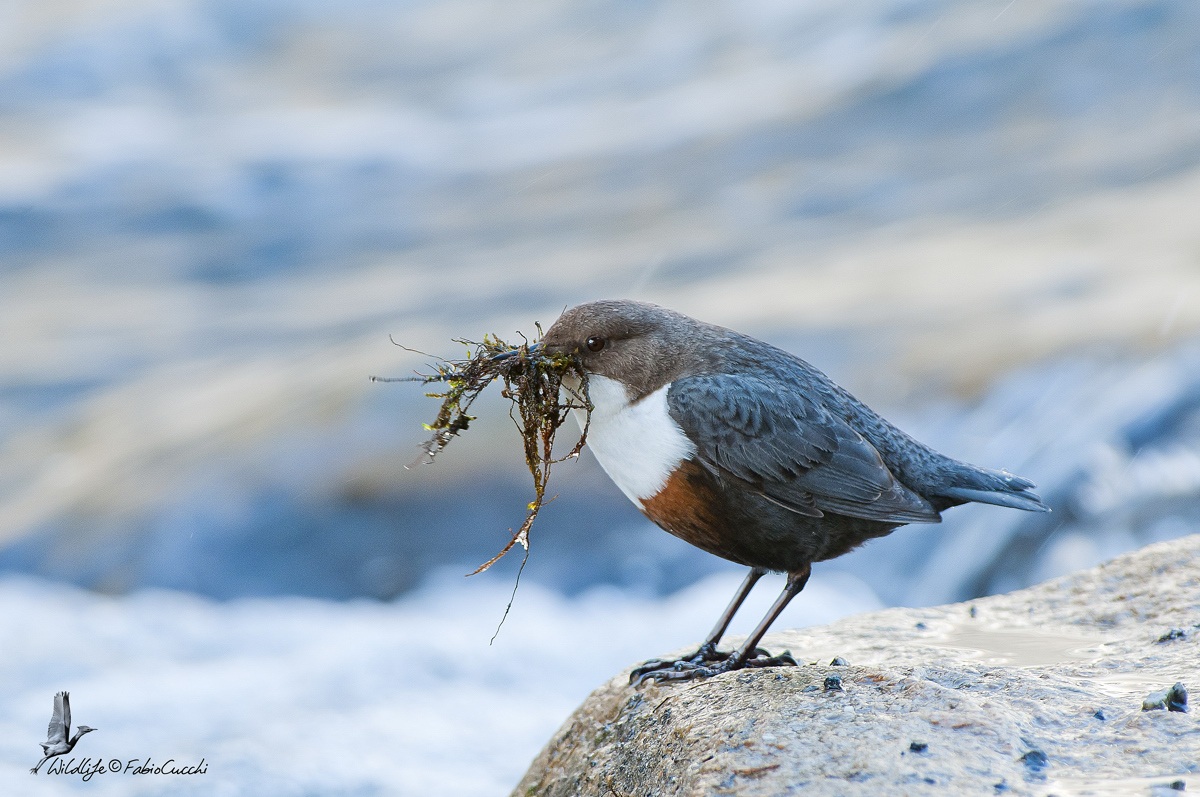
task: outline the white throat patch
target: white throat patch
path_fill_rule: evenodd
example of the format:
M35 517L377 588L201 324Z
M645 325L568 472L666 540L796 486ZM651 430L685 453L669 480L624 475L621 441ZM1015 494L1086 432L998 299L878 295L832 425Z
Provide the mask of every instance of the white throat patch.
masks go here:
M640 509L645 501L660 492L679 463L695 454L695 447L667 411L667 396L669 383L635 403L630 403L627 391L621 382L600 375L588 375L589 397L593 405L587 444L605 471L622 492ZM586 416L583 410L575 410L575 416L581 427Z

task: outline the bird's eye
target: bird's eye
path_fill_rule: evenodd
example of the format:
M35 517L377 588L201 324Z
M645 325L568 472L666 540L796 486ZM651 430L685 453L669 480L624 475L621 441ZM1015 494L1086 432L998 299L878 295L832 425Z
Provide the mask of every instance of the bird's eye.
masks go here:
M599 352L605 347L606 343L605 339L601 337L593 336L586 339L586 345L589 351L594 352Z

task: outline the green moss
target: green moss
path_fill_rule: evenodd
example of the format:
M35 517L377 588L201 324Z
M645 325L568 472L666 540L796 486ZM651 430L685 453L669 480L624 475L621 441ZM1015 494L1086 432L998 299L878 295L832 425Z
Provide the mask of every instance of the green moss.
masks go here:
M527 517L501 551L474 571L472 575L485 571L520 542L528 555L530 530L543 504L552 465L578 455L586 442L587 422L577 442L565 455L555 458L552 451L555 435L572 409L584 409L590 421L591 404L587 401L587 379L577 357L563 354L544 354L537 345L543 335L538 325L538 338L515 346L494 335L485 335L482 342L456 340L468 347L466 360L441 360L433 366L435 372L405 380L371 379L379 381L419 381L425 384L444 384L444 391L426 393L430 397L442 400L434 422L422 426L434 434L424 445L425 459L429 463L476 418L468 412L475 399L497 378L503 382L502 395L513 402L510 414L521 433L524 458L533 479L535 498L527 504ZM577 391L566 388L562 382L569 375L574 375L581 385Z

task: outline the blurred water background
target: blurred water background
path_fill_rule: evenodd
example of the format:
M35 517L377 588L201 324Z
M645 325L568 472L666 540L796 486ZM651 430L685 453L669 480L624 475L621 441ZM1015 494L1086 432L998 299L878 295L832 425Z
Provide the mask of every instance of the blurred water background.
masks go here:
M409 469L435 407L418 386L370 384L368 374L402 375L429 362L388 340L438 355L461 355L454 338L533 331L573 303L607 296L651 300L756 335L804 356L906 430L951 455L1033 478L1055 513L1035 516L988 507L955 508L940 527L909 527L821 568L781 623L806 624L884 605L936 604L1024 586L1196 528L1200 486L1200 5L1186 0L884 0L585 2L211 0L11 0L0 7L0 614L4 649L0 783L26 790L54 691L71 689L76 720L102 729L80 744L79 755L208 759L209 773L191 779L39 776L39 794L504 794L573 706L619 667L698 640L733 590L739 570L654 529L608 482L589 455L558 467L511 617L489 646L516 574L513 560L469 581L459 577L500 549L532 493L501 398L480 400L480 420L430 468ZM774 595L744 609L743 633Z

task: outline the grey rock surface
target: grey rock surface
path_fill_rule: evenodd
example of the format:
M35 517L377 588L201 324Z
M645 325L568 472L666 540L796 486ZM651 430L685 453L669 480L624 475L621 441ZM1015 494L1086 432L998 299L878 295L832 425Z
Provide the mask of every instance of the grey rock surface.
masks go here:
M1092 795L1168 794L1200 787L1200 711L1142 710L1145 695L1180 683L1193 690L1200 685L1200 534L1142 548L1097 567L1017 592L932 608L887 610L854 617L823 627L778 632L765 638L769 650L791 649L802 666L728 673L703 682L630 687L627 670L595 691L553 736L514 791L515 795L911 795L934 794ZM841 691L822 686L831 674L841 677ZM848 665L829 665L839 655Z

